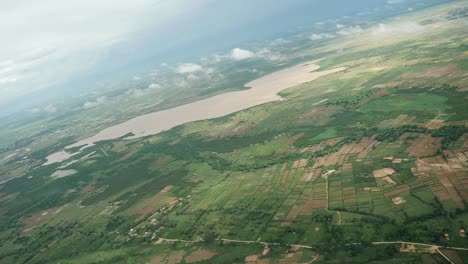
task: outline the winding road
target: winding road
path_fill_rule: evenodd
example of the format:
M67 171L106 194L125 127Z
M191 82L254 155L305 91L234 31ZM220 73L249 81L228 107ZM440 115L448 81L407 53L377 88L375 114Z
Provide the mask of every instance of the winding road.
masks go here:
M373 245L398 244L402 244L422 246L430 247L434 248L436 252L446 259L448 262L453 264L454 262L450 260L450 258L443 253L440 249L447 249L468 251L468 248L454 247L450 247L431 244L403 241L382 241L378 242L372 242ZM248 244L276 245L277 246L287 246L299 248L314 249L314 247L309 245L291 244L284 244L273 242L267 242L256 240L258 241L250 240L238 240L234 239L218 238L217 241ZM180 239L158 238L157 244L164 242L181 242L192 243L203 242L205 241L200 239L198 240L184 240ZM362 243L354 243L350 244L346 244L346 246L356 245L360 245ZM310 263L311 263L318 259L319 255L317 255Z

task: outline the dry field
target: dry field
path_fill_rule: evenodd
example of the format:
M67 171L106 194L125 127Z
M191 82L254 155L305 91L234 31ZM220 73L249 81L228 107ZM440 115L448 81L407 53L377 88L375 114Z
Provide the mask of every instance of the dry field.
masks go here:
M423 157L430 156L434 155L437 151L437 150L441 148L441 144L442 138L433 138L432 136L428 135L422 135L417 139L412 142L411 146L408 147L406 152L410 155L416 157Z
M188 263L192 263L196 262L203 261L207 260L211 258L217 254L216 252L209 250L199 249L193 252L189 255L185 257L185 261Z
M430 185L430 187L433 192L441 201L448 200L453 200L459 208L464 208L464 202L468 202L468 172L466 168L468 157L468 148L465 134L461 139L464 143L460 148L452 150L446 150L443 152L444 156L430 157L416 160L415 163L416 166L412 168L412 173L421 180L435 178Z
M357 159L364 159L373 148L381 143L377 141L373 138L365 138L361 140L361 141L357 143L355 142L342 146L339 151L317 158L315 162L312 167L314 169L324 166L339 165L343 165L351 156L356 155Z
M145 200L140 204L132 208L130 211L131 214L138 214L141 216L136 219L136 221L143 219L146 215L164 207L165 206L170 205L177 201L178 199L174 197L166 197L164 196L168 191L172 189L173 185L168 185L162 190L158 193L151 197Z

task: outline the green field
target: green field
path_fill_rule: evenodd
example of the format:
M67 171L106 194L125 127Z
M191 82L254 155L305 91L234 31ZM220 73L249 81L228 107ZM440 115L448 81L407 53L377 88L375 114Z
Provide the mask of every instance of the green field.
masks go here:
M365 31L360 39L345 36L322 45L303 46L300 42L287 53L289 64L314 56L327 58L318 63L325 69L343 66L347 69L289 89L281 93L287 100L261 105L223 117L184 124L156 135L132 140L114 140L99 142L73 157L77 162L64 167L77 171L72 175L61 178L50 177L65 162L42 166L46 156L101 128L97 123L112 115L113 108L96 111L96 119L90 124L89 113L77 113L25 125L20 122L0 130L2 158L16 151L21 154L0 162L0 180L17 177L0 185L0 263L244 263L248 256L270 263L342 263L445 263L442 254L428 254L423 246L412 253L400 250L401 244L372 244L376 242L406 241L448 247L468 248L468 238L460 236L459 230L468 228L468 115L467 35L465 19L436 20L423 33L389 36L376 39L371 30ZM139 114L171 107L230 90L241 89L244 82L259 76L232 76L232 81L182 98L158 96L168 98L167 104L142 111L132 110L108 122L106 126ZM421 22L438 15L448 16L454 9L466 7L465 1L437 6L401 16L398 21L388 18L384 23ZM453 254L467 262L467 252L456 250ZM271 66L262 65L266 73L277 69ZM63 129L71 123L77 124L68 133ZM46 130L35 130L47 123L51 125ZM132 107L129 102L121 111Z

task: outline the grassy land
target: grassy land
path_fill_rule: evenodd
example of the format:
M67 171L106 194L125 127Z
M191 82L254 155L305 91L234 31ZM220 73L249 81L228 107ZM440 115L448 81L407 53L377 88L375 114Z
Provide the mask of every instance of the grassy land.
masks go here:
M323 54L347 44L349 48L339 53L332 53L319 63L323 68L345 66L347 70L286 90L282 94L287 100L258 106L220 118L190 123L150 137L128 141L117 140L100 142L73 158L84 158L66 167L78 171L71 176L54 179L50 175L66 163L39 166L46 155L61 149L75 138L67 137L58 142L21 132L39 127L44 120L17 128L25 141L18 143L18 155L2 162L2 177L23 176L0 185L0 263L175 263L179 262L222 263L239 263L252 256L271 262L307 262L316 258L317 263L445 263L441 256L419 252L400 252L399 245L370 245L377 241L406 241L468 248L468 239L459 235L459 230L468 226L467 198L468 120L466 114L466 67L461 63L466 57L466 37L461 19L435 21L422 33L374 38L372 32L361 33L368 42L348 38L316 47L298 48L288 54L293 62L305 54ZM418 16L409 15L400 19L421 21L436 14L446 14L462 4L457 3L426 10ZM36 138L40 141L30 153L22 149ZM38 134L60 134L54 125ZM467 254L455 251L454 256L466 261ZM239 76L233 83L241 83L252 76ZM291 248L290 244L307 245L313 248ZM248 243L226 242L221 239L252 241ZM264 255L265 246L256 242L270 243ZM46 121L59 124L63 119ZM186 240L168 242L163 239ZM3 136L11 132L2 130Z

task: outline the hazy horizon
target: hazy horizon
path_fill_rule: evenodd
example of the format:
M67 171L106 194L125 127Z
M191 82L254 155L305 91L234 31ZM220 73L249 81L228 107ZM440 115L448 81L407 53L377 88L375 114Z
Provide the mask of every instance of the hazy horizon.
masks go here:
M317 22L333 19L359 12L369 12L384 8L391 8L410 1L344 1L335 0L326 2L299 0L276 3L263 0L247 1L155 1L142 0L129 2L125 1L66 1L49 0L38 3L27 1L9 1L0 12L3 20L9 22L0 27L0 33L10 41L1 43L0 60L0 105L9 106L20 103L23 97L33 95L36 99L45 96L52 87L56 91L71 89L84 85L94 85L95 81L108 78L115 74L123 76L132 72L156 68L162 62L175 63L234 48L240 45L274 37L275 35L298 31Z

